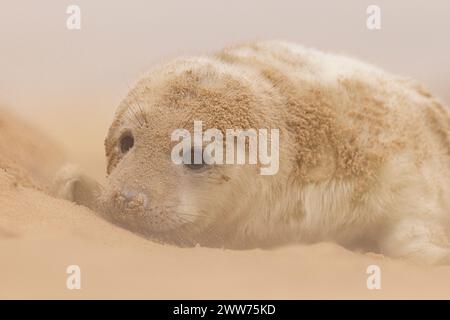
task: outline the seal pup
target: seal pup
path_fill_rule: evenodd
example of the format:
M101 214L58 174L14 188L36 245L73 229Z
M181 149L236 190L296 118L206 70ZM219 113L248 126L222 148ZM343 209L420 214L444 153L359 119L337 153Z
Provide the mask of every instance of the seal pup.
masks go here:
M156 67L139 81L119 105L105 142L108 174L106 186L102 186L72 169L64 169L56 184L61 196L90 207L112 221L153 239L184 246L196 245L244 249L258 247L265 248L290 243L332 241L347 247L379 252L388 256L405 258L426 263L450 263L450 118L448 109L421 86L410 79L392 75L370 65L342 56L332 55L291 43L272 41L265 41L229 47L211 56L178 59ZM240 165L174 164L170 156L173 143L170 138L174 130L184 128L192 132L193 121L202 121L204 128L217 128L222 131L231 128L279 128L279 171L276 175L261 176L257 165Z

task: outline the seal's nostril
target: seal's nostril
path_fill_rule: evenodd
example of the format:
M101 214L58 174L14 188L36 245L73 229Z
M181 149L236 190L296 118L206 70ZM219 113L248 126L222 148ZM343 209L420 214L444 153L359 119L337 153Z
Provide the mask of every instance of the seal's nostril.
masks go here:
M132 200L137 194L138 193L128 190L127 191L126 189L122 191L121 194L124 198L128 201Z
M124 205L131 208L132 207L136 207L147 208L148 202L148 198L146 194L133 191L131 190L125 189L121 192L121 196L122 196L124 201Z

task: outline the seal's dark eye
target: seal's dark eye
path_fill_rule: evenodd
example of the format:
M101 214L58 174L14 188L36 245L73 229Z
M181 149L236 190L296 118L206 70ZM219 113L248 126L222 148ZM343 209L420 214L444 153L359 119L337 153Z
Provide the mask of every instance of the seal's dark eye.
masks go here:
M121 152L125 154L126 153L134 146L134 138L132 134L131 133L127 133L120 138L120 148Z
M197 171L203 169L207 165L203 163L201 164L185 164L186 167L192 170L196 170Z
M192 148L191 151L191 159L190 163L185 163L184 165L188 168L192 170L199 171L197 172L202 171L208 166L204 161L203 157L203 153L201 149ZM197 156L197 159L201 159L201 163L195 163L195 159Z

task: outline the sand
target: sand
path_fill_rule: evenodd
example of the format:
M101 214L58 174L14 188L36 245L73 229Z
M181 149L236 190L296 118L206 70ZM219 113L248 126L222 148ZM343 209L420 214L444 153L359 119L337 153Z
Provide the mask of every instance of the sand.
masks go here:
M10 113L0 109L0 299L30 298L49 299L115 298L135 299L285 299L346 298L366 299L399 298L450 299L450 266L434 267L419 266L377 255L352 252L332 243L322 243L311 245L297 245L271 250L255 250L239 251L205 248L179 248L154 243L101 219L88 209L50 196L47 191L53 175L64 162L70 161L51 139ZM66 286L66 268L70 265L78 265L81 269L81 290L69 290ZM369 290L366 285L368 266L374 264L381 268L381 290Z

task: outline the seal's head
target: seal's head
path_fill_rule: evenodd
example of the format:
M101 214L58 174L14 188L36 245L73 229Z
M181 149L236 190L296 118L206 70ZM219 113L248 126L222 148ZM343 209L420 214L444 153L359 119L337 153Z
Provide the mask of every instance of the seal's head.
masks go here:
M254 212L261 209L255 202L264 206L270 199L267 179L277 179L273 176L261 176L258 165L234 165L176 164L172 161L171 153L176 142L171 141L171 134L178 129L186 129L193 134L194 121L202 121L203 129L216 128L223 132L227 129L276 128L279 124L272 108L273 98L269 85L259 82L254 74L212 58L197 58L193 59L179 59L156 69L139 81L119 106L105 143L106 148L108 181L101 199L106 212L113 221L153 238L181 245L195 245L226 246L225 236L232 239L237 233L248 233L255 214L264 216L264 212ZM239 229L235 224L239 220ZM198 150L192 149L193 154Z

